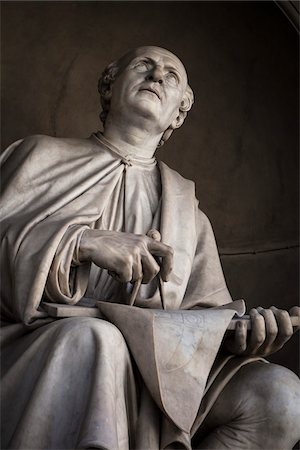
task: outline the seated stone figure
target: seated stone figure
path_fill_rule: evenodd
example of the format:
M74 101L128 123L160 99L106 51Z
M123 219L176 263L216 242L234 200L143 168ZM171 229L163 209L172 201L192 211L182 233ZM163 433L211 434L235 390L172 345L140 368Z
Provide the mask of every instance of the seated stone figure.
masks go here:
M236 331L219 341L220 351L212 359L193 423L188 429L178 426L166 412L164 405L159 405L145 383L143 373L120 330L111 321L93 317L74 317L55 319L48 315L43 303L50 302L71 305L94 305L97 300L125 308L128 320L138 311L161 310L162 288L165 310L193 314L229 310L232 300L225 284L210 223L198 206L192 183L155 159L155 152L183 122L194 100L184 66L175 55L159 47L141 47L129 52L106 68L99 83L104 133L97 132L87 139L63 139L39 135L29 137L10 146L2 156L2 313L2 449L172 449L291 449L299 438L300 390L298 377L288 369L266 362L263 357L281 348L294 331L289 313L281 310L257 308L250 311L252 331L248 333L244 320L237 321ZM148 343L142 340L143 331L140 321L133 322L129 331L140 345L140 354L147 359ZM141 284L135 300L135 307L128 306L136 283ZM183 404L174 402L174 410L185 415ZM161 234L160 242L148 233L153 228ZM165 390L169 400L175 395L167 383ZM299 316L299 308L295 307L290 313ZM210 349L203 347L203 361ZM189 392L189 385L179 387Z

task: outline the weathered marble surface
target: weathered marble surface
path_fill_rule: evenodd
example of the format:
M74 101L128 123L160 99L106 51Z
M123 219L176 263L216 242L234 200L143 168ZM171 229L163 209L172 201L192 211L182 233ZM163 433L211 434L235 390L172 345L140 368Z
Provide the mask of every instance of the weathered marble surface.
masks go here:
M3 258L8 262L3 269L3 308L6 319L3 374L4 448L171 448L179 443L184 448L219 448L219 444L239 447L274 448L274 442L287 449L298 437L296 422L299 411L299 383L291 373L261 362L261 356L279 349L293 332L289 315L276 309L250 311L252 330L249 341L245 325L239 326L232 340L228 339L216 357L224 333L233 313L231 306L215 309L231 301L223 276L212 230L207 217L198 209L193 185L153 157L155 150L182 124L194 100L184 67L175 55L156 47L143 47L130 52L107 68L100 84L103 110L104 132L83 140L33 136L11 146L4 154ZM100 292L106 298L101 307L115 325L101 319L87 317L52 320L42 305L41 300L74 304L82 300L96 302ZM132 293L132 283L142 279L143 283L135 304L148 310L116 304L127 303ZM161 302L156 276L158 271L164 283L166 312L158 312ZM205 316L206 328L178 325L178 317L201 321ZM150 227L160 229L161 243L147 236ZM272 424L278 423L286 431L283 436L270 432ZM167 357L179 334L184 337L174 348L176 359ZM147 188L145 182L151 172L154 176L146 197L141 196ZM235 385L241 386L240 396L227 397ZM236 417L242 417L246 424L240 429ZM228 418L233 431L229 439L227 431ZM246 418L249 404L255 416ZM172 368L166 371L166 361L171 362ZM285 409L279 418L279 406ZM210 320L217 315L221 321Z

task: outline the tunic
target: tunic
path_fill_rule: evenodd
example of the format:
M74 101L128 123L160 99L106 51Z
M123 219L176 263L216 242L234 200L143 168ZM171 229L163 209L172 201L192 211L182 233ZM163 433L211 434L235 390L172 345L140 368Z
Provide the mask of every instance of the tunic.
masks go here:
M106 449L159 449L179 441L187 450L191 448L191 438L198 429L219 393L236 371L252 358L236 358L219 354L211 370L199 411L190 433L178 428L154 401L133 361L124 339L117 327L102 319L78 318L52 320L43 309L43 300L73 304L97 299L126 303L125 295L129 295L132 288L129 282L124 289L103 270L89 264L77 264L76 251L81 234L87 227L145 233L151 228L159 229L163 242L174 248L174 267L165 289L167 308L174 311L218 307L232 301L224 280L211 226L206 216L199 209L194 194L194 185L163 164L152 160L125 160L93 135L88 139L60 139L43 136L34 136L14 144L3 154L2 227L2 275L1 308L4 321L2 347L2 399L3 437L2 448L37 449L101 448ZM161 305L156 279L147 286L143 286L136 300L136 306L159 309Z
M152 158L133 157L128 154L127 158L123 158L124 170L115 186L100 218L91 226L96 229L120 231L129 232L137 234L146 234L152 228L158 228L160 219L161 181L156 159ZM127 294L129 295L132 290L132 285L128 283L125 290L120 283L109 276L107 272L92 264L89 279L89 284L84 298L108 300L113 301ZM157 290L157 282L153 282L147 285L142 285L139 292L140 297L150 296ZM100 142L106 146L107 151L113 152L117 156L117 149L108 147L104 138L102 137ZM99 135L95 137L99 140Z

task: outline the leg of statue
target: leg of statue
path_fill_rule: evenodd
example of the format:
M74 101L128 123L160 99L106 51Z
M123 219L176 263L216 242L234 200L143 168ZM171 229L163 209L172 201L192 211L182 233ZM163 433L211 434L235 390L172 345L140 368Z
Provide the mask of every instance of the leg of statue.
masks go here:
M16 362L10 360L9 347L6 352L7 370L2 382L3 392L2 406L5 433L2 448L27 449L79 449L95 448L100 449L129 448L134 437L138 400L135 377L128 348L123 337L118 329L108 322L99 319L86 317L76 317L65 319L60 319L35 330L14 344L14 351L21 356ZM13 376L9 366L15 367L19 370L14 369ZM11 398L17 398L16 402L11 402Z
M268 364L261 362L253 362L242 367L226 386L211 410L200 429L195 436L193 448L202 449L225 449L237 450L248 449L281 450L291 449L300 438L300 381L294 373L283 367L273 364Z

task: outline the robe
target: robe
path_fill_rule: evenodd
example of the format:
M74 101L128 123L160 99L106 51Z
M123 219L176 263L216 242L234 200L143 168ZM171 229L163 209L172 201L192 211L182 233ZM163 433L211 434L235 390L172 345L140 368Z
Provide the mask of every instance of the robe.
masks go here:
M166 309L170 311L217 308L232 302L223 276L212 228L205 214L199 210L193 182L186 180L163 163L137 161L154 176L153 186L160 195L148 202L143 202L147 218L132 220L132 215L126 215L126 173L137 162L125 159L94 134L88 139L61 139L44 136L33 136L11 145L2 156L2 201L1 254L2 262L1 307L3 323L2 334L2 377L3 437L2 448L37 449L87 448L120 449L159 449L180 441L183 448L190 449L192 436L198 430L221 390L240 367L254 358L237 358L220 354L210 364L210 371L194 423L187 429L178 427L160 400L155 401L143 373L118 327L105 320L85 317L53 320L43 307L43 300L75 305L83 301L103 300L109 302L126 303L130 290L129 284L118 288L104 271L88 263L81 263L77 257L81 234L88 228L106 228L145 234L149 226L159 229L162 241L174 248L174 262L169 281L164 286ZM161 309L161 299L157 283L154 279L148 286L143 286L135 302L135 306L154 311ZM120 222L120 210L123 206L123 216ZM217 347L221 344L221 335Z

